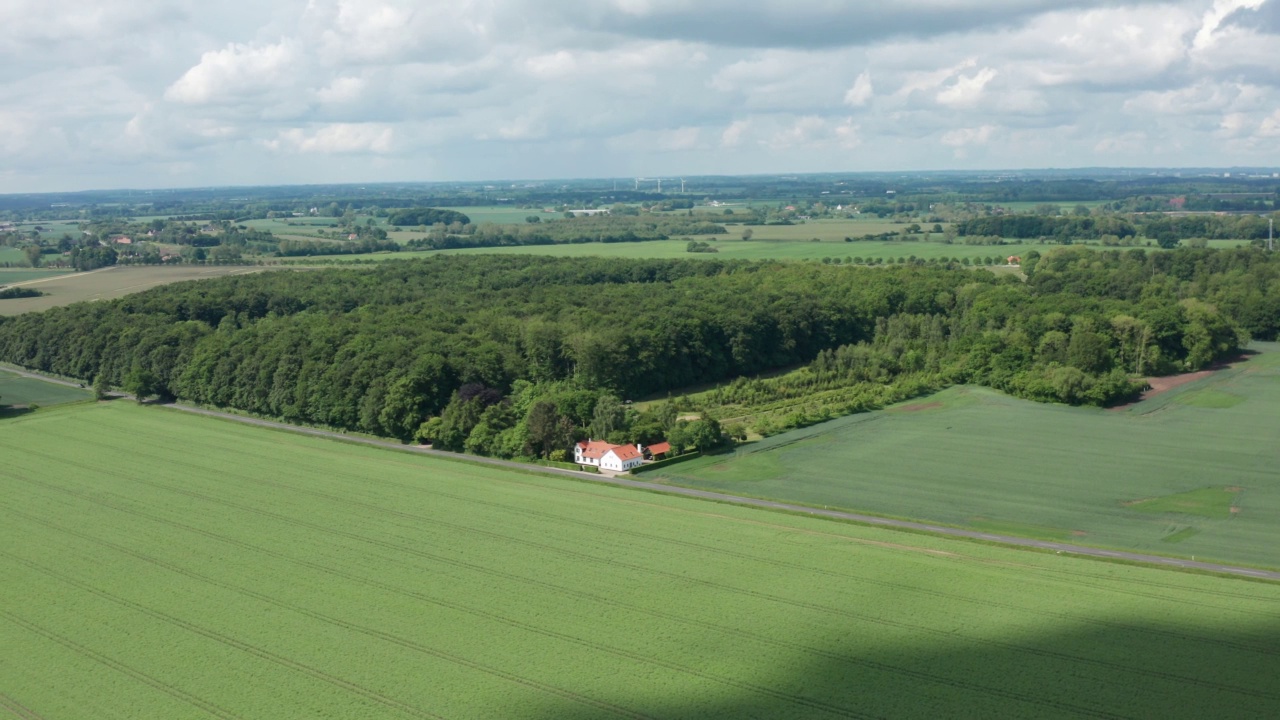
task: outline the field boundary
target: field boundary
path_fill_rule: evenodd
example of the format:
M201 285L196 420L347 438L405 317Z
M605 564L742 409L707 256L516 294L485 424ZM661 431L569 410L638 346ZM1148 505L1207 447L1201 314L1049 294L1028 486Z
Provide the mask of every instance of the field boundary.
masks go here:
M1098 559L1262 580L1280 581L1280 572L1234 565L1107 549L969 530L942 525L815 507L652 482L618 476L614 477L431 449L390 441L355 436L335 431L312 428L175 403L168 403L155 407L297 434L429 456L454 462L488 465L534 474L545 474L669 495L680 496L879 527ZM35 379L70 385L77 384L4 365L10 371Z

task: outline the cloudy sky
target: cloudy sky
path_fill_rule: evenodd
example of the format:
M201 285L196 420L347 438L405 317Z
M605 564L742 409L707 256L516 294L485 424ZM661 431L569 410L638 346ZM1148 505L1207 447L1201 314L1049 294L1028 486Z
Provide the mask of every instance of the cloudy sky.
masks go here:
M1280 165L1280 0L1177 0L1170 2L1079 0L540 0L5 0L0 12L0 192L213 185L969 168Z

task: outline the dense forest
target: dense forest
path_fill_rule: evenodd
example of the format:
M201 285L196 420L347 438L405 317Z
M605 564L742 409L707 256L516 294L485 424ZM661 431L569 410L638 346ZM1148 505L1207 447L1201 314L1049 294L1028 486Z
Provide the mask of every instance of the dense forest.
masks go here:
M802 380L759 381L749 389L761 396L826 392L828 413L856 411L955 383L980 383L1030 399L1102 405L1128 398L1141 387L1130 378L1200 368L1236 352L1247 337L1274 338L1280 328L1280 262L1263 250L1091 251L1061 248L1029 263L1029 280L951 267L899 266L883 268L706 260L662 261L475 256L384 263L374 268L266 273L171 285L108 302L81 304L0 320L0 360L143 393L410 440L432 440L442 447L508 456L554 455L572 439L591 433L621 440L651 440L665 433L719 435L713 416L692 427L678 423L669 406L641 415L626 409L625 400L803 365Z

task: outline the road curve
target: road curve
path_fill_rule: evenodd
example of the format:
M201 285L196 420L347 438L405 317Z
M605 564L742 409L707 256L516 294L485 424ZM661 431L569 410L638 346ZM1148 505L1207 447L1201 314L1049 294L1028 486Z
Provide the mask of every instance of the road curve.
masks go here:
M938 535L983 541L1017 547L1024 547L1082 556L1217 573L1259 579L1280 581L1280 572L1215 563L1105 549L1002 535L836 510L825 509L620 477L610 477L592 473L539 466L485 457L466 455L283 423L175 403L162 406L178 411L301 434L438 457L458 462L469 462L525 471L531 471L618 486L745 506L777 510L894 529L902 529ZM3 370L31 378L76 387L78 383L47 376L4 365Z

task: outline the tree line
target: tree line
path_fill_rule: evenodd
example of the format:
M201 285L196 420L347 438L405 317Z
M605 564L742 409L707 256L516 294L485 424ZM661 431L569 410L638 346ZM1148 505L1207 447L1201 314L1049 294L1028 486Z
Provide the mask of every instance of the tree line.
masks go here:
M1275 338L1280 320L1280 262L1260 249L1094 252L1065 248L1034 259L1027 282L987 272L915 265L869 268L770 262L459 256L384 263L372 268L274 272L170 285L108 302L84 303L0 320L0 360L114 387L142 387L148 394L408 440L429 440L448 448L513 457L545 456L586 435L643 443L673 432L694 446L721 432L714 411L697 421L676 421L669 409L617 413L615 403L800 365L807 375L753 384L758 403L821 396L827 413L851 412L959 382L989 385L1032 400L1108 405L1135 392L1131 376L1199 368L1237 352L1244 337Z

